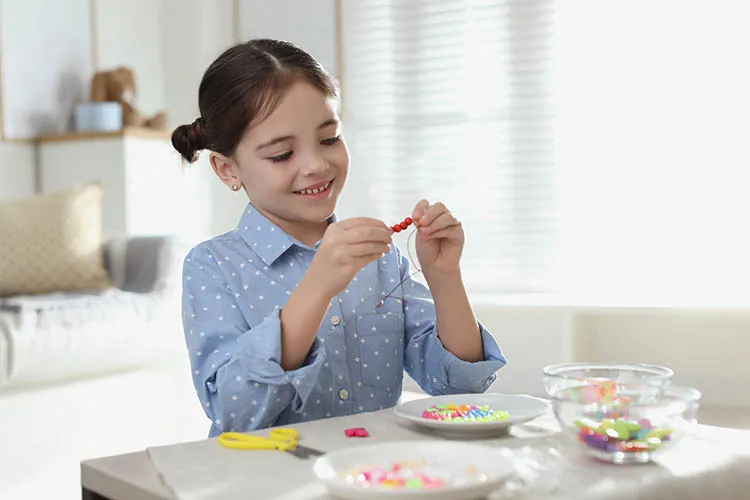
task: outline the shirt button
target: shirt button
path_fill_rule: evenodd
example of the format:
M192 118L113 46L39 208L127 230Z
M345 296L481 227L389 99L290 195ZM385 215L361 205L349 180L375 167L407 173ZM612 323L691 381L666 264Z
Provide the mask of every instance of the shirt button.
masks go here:
M339 394L340 399L345 400L347 400L349 395L348 391L345 389L341 389L338 394Z
M341 320L339 316L336 315L332 315L330 319L330 324L334 326L336 326L340 324Z

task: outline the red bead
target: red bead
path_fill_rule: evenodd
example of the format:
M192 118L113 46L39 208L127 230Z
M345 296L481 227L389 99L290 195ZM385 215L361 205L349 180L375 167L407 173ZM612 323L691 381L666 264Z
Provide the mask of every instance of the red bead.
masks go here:
M399 225L395 225L390 229L395 232L400 232L401 230L401 229Z
M408 226L405 222L403 222L399 224L400 229L402 230L406 230Z
M413 223L413 219L410 217L405 217L407 218L403 221L408 225L411 225Z

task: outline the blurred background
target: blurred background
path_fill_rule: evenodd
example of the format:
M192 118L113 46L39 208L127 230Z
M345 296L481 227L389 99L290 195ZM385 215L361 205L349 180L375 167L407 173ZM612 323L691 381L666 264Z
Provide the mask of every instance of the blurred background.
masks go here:
M0 369L0 498L80 498L78 465L81 460L206 437L209 426L192 387L179 320L180 262L190 245L234 228L247 201L244 193L231 193L212 173L205 154L187 169L169 143L172 129L197 118L197 89L204 69L227 47L252 37L289 39L310 52L341 80L343 130L352 154L351 174L339 209L339 217L371 215L392 224L404 218L420 198L444 201L463 222L468 238L462 266L477 315L495 334L509 361L491 390L543 394L540 370L547 364L577 360L657 363L675 369L675 381L699 388L705 395L700 418L705 423L750 428L750 371L746 353L750 351L750 71L750 3L733 0L0 0ZM56 257L74 253L83 268L104 267L111 282L92 293L83 286L50 286ZM101 226L101 232L87 236L95 251L80 252L80 229ZM84 202L80 190L96 180L102 199ZM66 229L49 232L44 221ZM420 392L407 380L405 391Z

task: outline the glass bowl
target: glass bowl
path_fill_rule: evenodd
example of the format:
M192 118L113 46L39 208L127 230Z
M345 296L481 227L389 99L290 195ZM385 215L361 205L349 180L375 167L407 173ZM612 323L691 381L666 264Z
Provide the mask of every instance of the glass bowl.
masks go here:
M587 454L601 460L617 464L636 464L649 462L662 451L680 441L696 424L701 394L696 388L675 386L661 387L640 383L626 384L613 383L608 386L607 392L603 394L601 384L572 387L560 391L553 399L554 413L564 433L569 437Z
M656 365L633 363L586 362L574 362L546 366L543 370L543 381L547 394L553 397L562 390L573 387L610 381L621 383L631 383L646 384L658 387L663 387L669 384L674 374L673 370L666 367Z

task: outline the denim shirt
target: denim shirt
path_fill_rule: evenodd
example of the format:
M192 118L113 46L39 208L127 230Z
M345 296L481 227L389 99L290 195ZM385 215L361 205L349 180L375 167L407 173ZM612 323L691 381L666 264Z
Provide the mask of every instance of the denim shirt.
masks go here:
M189 252L183 263L183 325L191 365L193 381L204 410L212 422L210 437L225 431L243 431L393 407L400 399L404 370L430 395L484 392L495 379L495 372L507 363L491 333L480 323L485 360L466 363L444 348L438 336L434 303L428 288L410 276L409 262L394 243L389 254L363 268L344 291L333 298L306 359L300 368L286 372L281 366L281 310L308 268L320 242L311 247L292 238L249 204L236 229L199 244Z

